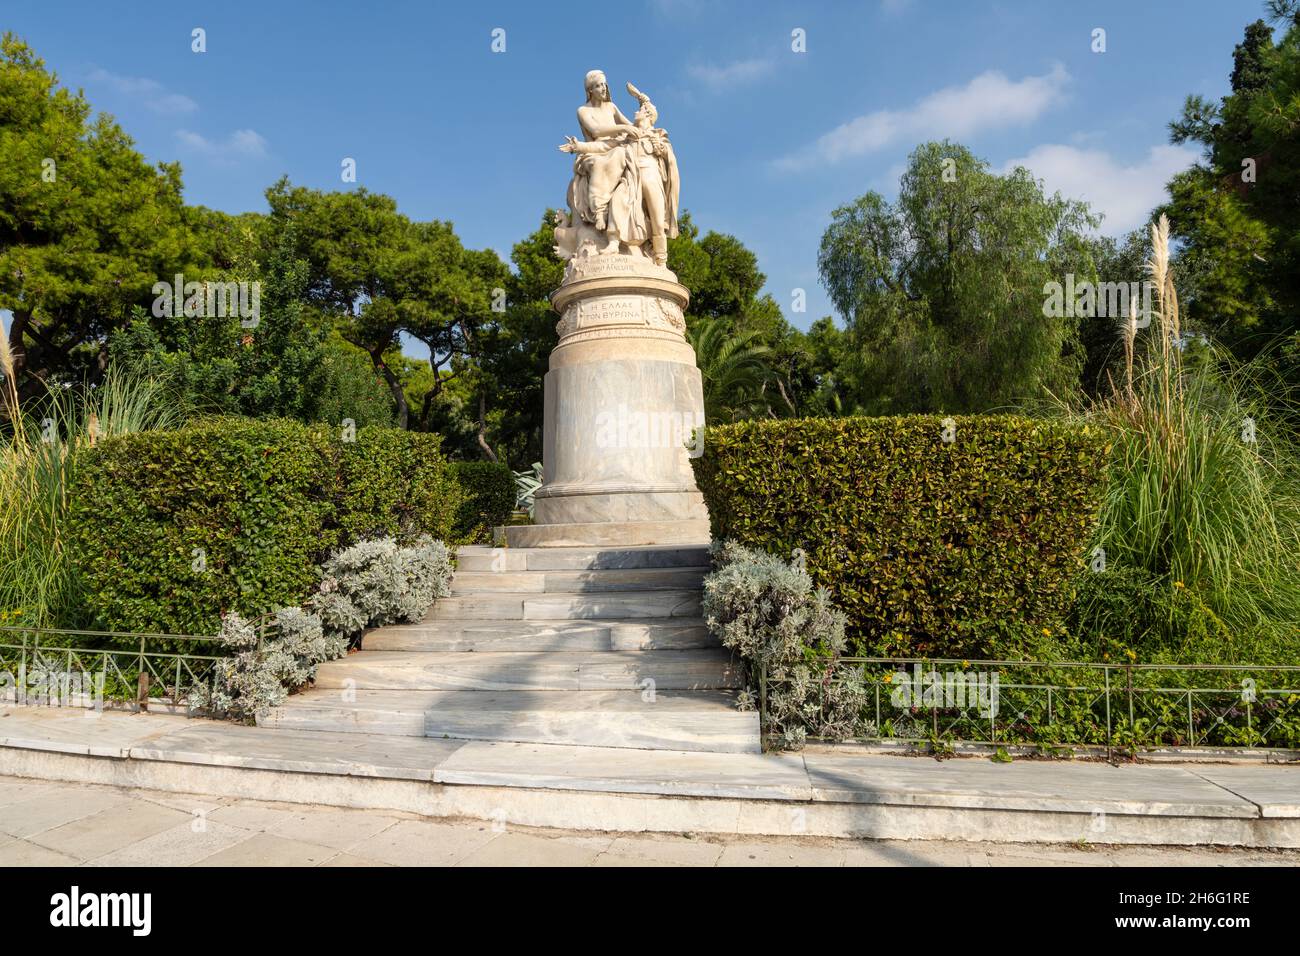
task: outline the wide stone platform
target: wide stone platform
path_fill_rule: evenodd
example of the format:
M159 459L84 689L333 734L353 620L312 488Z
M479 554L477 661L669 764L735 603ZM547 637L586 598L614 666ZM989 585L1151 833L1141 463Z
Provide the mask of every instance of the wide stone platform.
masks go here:
M599 830L1005 841L1009 842L1300 847L1300 765L1128 765L1059 761L1018 761L1007 765L977 758L934 759L866 754L848 747L781 755L714 753L436 739L425 737L277 730L169 715L0 706L0 773L13 776L344 807L406 811L434 817L469 817L505 824Z

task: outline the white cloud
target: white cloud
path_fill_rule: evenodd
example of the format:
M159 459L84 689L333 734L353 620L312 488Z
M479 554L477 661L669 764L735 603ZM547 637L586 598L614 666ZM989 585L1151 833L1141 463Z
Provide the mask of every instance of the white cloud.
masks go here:
M914 142L945 137L960 139L988 130L1028 124L1062 100L1069 76L1063 65L1057 64L1048 73L1012 81L999 71L989 71L977 76L964 85L944 88L926 96L907 109L876 111L850 120L818 138L811 146L778 160L776 167L789 170L834 163L880 150L901 141Z
M182 94L170 92L161 84L151 79L118 75L96 67L87 77L90 82L108 87L120 94L140 101L147 109L162 114L181 114L195 112L199 107L194 100Z
M1048 192L1060 192L1063 197L1086 200L1094 211L1104 214L1102 233L1118 235L1146 223L1152 209L1166 199L1165 186L1171 176L1193 164L1198 158L1198 150L1184 146L1160 145L1149 148L1146 158L1126 166L1101 149L1087 149L1069 145L1045 144L1034 148L1028 155L1007 162L1002 169L1003 174L1018 166L1023 166L1044 183Z
M731 88L758 80L770 72L775 65L771 60L761 59L747 59L721 65L703 64L687 66L688 75L710 89L715 91Z
M236 130L223 140L211 140L198 133L183 129L177 131L176 136L185 149L219 160L231 161L244 158L260 158L268 153L268 143L262 136L252 129Z

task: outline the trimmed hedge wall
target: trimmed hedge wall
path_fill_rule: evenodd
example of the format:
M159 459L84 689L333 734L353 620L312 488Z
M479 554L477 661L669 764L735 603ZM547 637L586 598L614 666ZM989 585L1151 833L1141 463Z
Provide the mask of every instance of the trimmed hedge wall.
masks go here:
M147 432L110 439L81 456L72 486L69 555L84 585L86 602L99 625L111 630L216 634L224 610L254 615L299 602L316 584L316 565L332 549L373 533L408 538L424 533L448 541L460 494L439 451L439 437L376 427L358 430L355 442L342 442L336 430L289 421L215 418L177 430Z
M517 490L513 471L504 464L480 461L450 463L450 472L462 489L462 500L454 522L457 541L477 543L490 543L493 527L507 525L513 512L517 498Z
M1072 583L1083 566L1105 484L1106 444L1100 431L1040 420L1005 416L956 417L953 441L944 442L943 417L904 417L753 421L708 428L704 454L691 462L710 511L712 534L787 557L801 548L815 583L827 587L849 618L850 651L862 655L910 655L979 657L1012 651L1035 635L1058 628L1072 601Z
M358 428L354 441L335 443L340 463L336 521L346 544L364 538L392 536L402 545L423 533L450 544L455 540L454 525L463 494L441 451L441 435L377 426Z

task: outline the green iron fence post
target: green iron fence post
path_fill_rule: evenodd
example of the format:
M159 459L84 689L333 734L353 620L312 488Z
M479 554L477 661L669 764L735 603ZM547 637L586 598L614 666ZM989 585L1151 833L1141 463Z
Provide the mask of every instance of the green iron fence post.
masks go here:
M1106 740L1107 744L1107 759L1109 762L1112 758L1113 738L1113 732L1111 710L1110 666L1104 666L1103 671L1105 686Z

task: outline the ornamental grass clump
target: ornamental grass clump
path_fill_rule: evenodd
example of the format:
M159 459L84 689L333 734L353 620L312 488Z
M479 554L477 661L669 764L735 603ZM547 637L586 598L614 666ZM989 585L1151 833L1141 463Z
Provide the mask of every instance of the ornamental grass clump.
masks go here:
M1137 648L1145 659L1185 659L1194 646L1197 659L1206 662L1260 660L1294 654L1300 621L1300 484L1295 445L1269 412L1287 397L1259 389L1254 366L1238 366L1201 336L1184 335L1169 251L1169 223L1163 215L1152 228L1153 255L1146 265L1156 295L1152 320L1144 335L1132 311L1119 328L1125 351L1124 381L1081 416L1104 425L1114 436L1107 489L1103 500L1091 574L1085 573L1076 614L1083 628L1101 639L1118 638Z
M861 678L852 668L836 667L836 660L845 648L845 615L833 606L828 590L816 587L806 570L769 553L722 541L711 548L715 570L705 578L703 604L706 624L728 649L739 655L745 665L748 689L742 696L742 704L752 707L762 673L767 675L767 722L762 731L775 749L799 749L808 735L838 740L853 736L866 699Z

